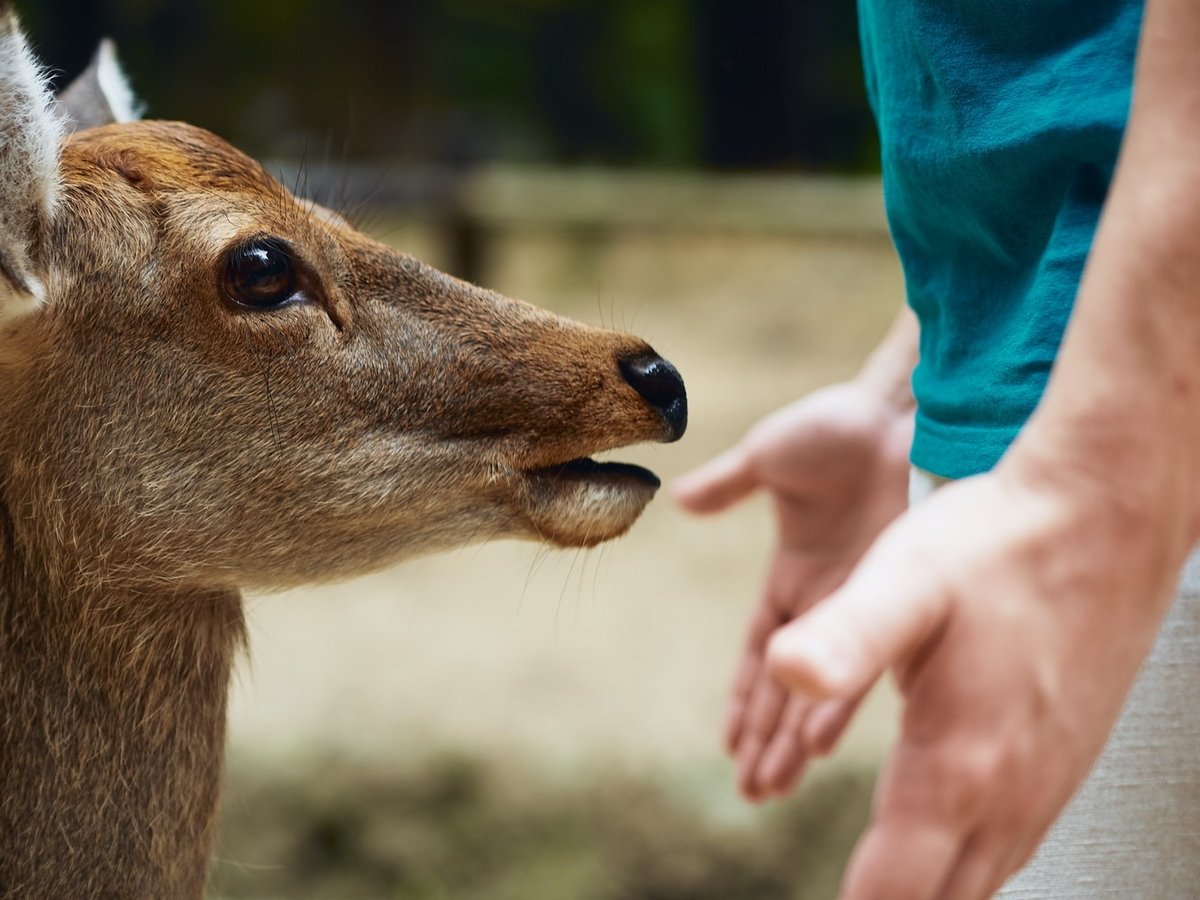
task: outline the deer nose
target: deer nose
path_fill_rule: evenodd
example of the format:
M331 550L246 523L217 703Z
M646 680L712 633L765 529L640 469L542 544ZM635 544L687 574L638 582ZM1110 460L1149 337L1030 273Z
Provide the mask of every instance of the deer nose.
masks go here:
M684 382L674 366L654 353L646 353L619 361L619 368L626 381L644 399L661 414L669 429L666 442L677 441L684 433L687 423L687 400Z

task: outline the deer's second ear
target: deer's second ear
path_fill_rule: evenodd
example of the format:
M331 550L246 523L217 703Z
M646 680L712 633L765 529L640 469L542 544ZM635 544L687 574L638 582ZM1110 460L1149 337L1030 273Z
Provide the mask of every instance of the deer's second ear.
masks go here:
M37 305L44 296L38 273L40 266L33 253L52 219L59 188L59 148L63 124L54 112L45 74L32 55L9 3L0 1L0 321Z
M105 39L99 45L88 67L58 95L57 102L67 120L69 130L82 130L107 124L134 121L141 117L141 108L118 61L113 41Z

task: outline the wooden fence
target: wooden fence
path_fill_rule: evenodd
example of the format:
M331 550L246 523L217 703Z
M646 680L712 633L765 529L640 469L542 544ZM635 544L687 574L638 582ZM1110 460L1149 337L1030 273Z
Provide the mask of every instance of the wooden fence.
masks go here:
M268 167L297 192L338 209L373 208L426 221L439 230L450 270L470 280L479 280L490 237L495 233L526 229L583 230L593 233L611 230L754 233L803 237L884 238L887 232L878 178L780 175L728 175L583 168L561 169L488 165L467 169L447 167L393 167L365 165L305 166L283 162Z

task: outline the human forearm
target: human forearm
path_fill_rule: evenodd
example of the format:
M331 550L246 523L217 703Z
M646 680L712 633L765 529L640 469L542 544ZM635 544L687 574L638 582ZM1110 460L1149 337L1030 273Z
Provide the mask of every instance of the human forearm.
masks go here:
M1042 405L1014 450L1013 457L1069 461L1069 477L1121 492L1121 502L1159 532L1155 537L1168 543L1177 561L1200 534L1200 468L1196 465L1200 446L1200 156L1200 55L1200 7L1189 0L1149 0L1143 31L1131 121L1118 169L1060 357Z

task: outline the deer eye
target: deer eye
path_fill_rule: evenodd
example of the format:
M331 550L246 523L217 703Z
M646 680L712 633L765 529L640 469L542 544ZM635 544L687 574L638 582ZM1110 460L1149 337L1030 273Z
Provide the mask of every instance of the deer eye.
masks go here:
M223 281L225 293L238 304L259 309L268 309L283 305L296 294L296 273L292 258L287 247L278 241L267 239L257 239L233 249L227 258Z

